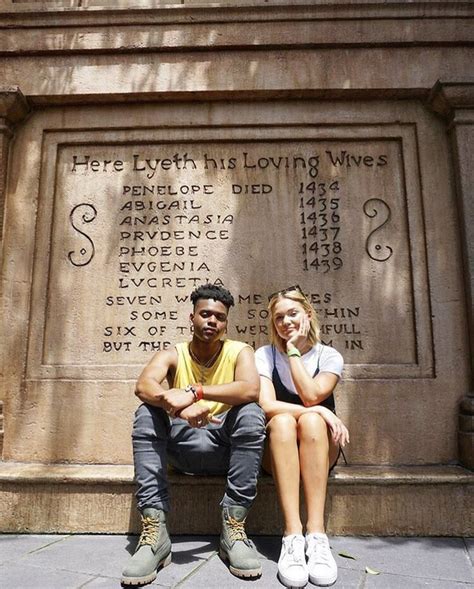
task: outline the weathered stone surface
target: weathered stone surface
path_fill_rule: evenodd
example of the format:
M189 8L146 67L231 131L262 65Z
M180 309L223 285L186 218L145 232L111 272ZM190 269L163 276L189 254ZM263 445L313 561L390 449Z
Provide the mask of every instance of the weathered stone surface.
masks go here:
M136 6L98 1L82 6L69 2L0 4L0 77L7 90L19 85L35 111L16 131L9 152L5 207L2 277L2 368L5 421L4 460L126 466L131 463L130 429L136 403L132 388L138 374L153 352L188 337L189 291L202 280L223 281L238 297L228 335L259 345L267 342L266 295L287 285L299 283L321 315L323 341L334 345L346 358L345 378L336 392L338 412L351 430L352 446L346 451L351 466L454 464L458 459L459 404L472 388L472 243L472 88L466 76L473 56L473 3L299 2L248 2L223 4L142 2ZM359 487L342 481L330 498L344 516L330 524L335 529L377 529L381 533L461 532L466 488L465 483L420 480L415 485L404 481L383 486L367 481L368 508ZM8 507L26 484L53 523L39 523L25 506L20 525L74 526L74 505L104 510L104 529L125 530L132 508L131 487L125 480L115 486L121 516L110 513L114 502L98 473L71 489L51 480L32 483L8 481ZM447 487L457 498L456 515L435 526L428 512L447 513ZM213 518L220 489L208 483L204 517ZM0 189L5 180L7 143L0 133ZM276 502L256 525L263 531L276 516ZM462 457L470 440L460 435Z
M334 475L330 478L327 508L327 526L330 533L340 535L472 535L473 521L467 516L474 478L468 471L457 467L421 467L395 468L337 467ZM121 533L138 530L138 521L133 499L132 468L128 466L115 466L12 464L3 464L0 468L0 511L1 531L42 532L104 532ZM225 485L224 477L193 477L171 473L172 508L170 515L170 526L173 533L201 534L220 533L220 516L219 505ZM248 521L249 534L280 534L281 520L274 485L271 477L265 476L259 480L259 493Z
M459 249L447 147L441 123L416 103L364 103L319 107L310 101L273 105L193 105L192 114L187 105L133 108L136 130L123 130L120 122L132 112L116 107L97 111L63 108L35 114L15 140L11 169L29 171L11 176L17 194L38 194L38 209L11 194L10 218L5 229L10 260L3 277L10 287L5 316L16 318L8 332L7 358L9 390L4 456L13 460L64 461L122 463L130 461L129 431L134 407L133 381L154 350L189 337L186 297L199 280L222 280L238 297L228 334L259 346L267 341L266 295L285 285L299 282L321 315L323 340L341 350L346 359L346 380L338 391L338 408L358 440L349 451L350 463L439 463L456 460L455 424L459 397L468 388L460 269L450 263ZM21 384L26 340L28 344L26 387ZM439 336L455 324L458 328L447 342ZM430 287L437 295L429 301L428 262ZM446 239L443 250L430 245Z

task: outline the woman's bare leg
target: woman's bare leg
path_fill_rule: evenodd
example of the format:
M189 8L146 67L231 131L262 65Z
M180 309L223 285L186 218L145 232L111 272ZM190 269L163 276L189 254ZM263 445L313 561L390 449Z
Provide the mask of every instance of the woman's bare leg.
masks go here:
M280 414L273 417L267 425L267 431L269 435L272 466L272 472L276 486L280 505L284 521L284 535L302 534L302 525L299 507L300 465L299 459L297 435L297 423L295 418L288 414Z
M329 467L336 461L339 449L332 440L326 423L318 413L305 413L298 418L297 431L299 443L299 458L308 518L305 532L310 533L324 532L324 511Z

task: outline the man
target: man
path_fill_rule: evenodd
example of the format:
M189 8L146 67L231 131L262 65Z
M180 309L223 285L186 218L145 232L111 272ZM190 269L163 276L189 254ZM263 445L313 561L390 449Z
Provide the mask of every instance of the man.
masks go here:
M256 495L256 487L265 436L265 421L263 412L258 404L259 382L252 349L244 343L223 339L226 331L228 312L234 301L229 291L217 285L207 284L196 289L191 295L193 310L190 317L193 328L192 341L178 344L172 349L158 352L142 372L136 386L136 394L143 403L136 412L132 434L138 507L141 512L143 529L137 548L123 572L122 581L123 585L141 585L154 581L158 569L171 561L171 544L167 528L169 501L167 481L167 460L179 471L194 474L226 474L227 483L222 502L222 531L220 541L220 556L229 562L231 572L239 577L252 578L261 575L261 564L245 533L244 526L247 513ZM166 378L170 388L166 391L161 384Z

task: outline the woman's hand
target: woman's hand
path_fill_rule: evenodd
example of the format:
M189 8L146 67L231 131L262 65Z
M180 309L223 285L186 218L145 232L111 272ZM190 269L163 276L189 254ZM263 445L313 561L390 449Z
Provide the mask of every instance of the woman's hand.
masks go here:
M307 314L303 314L301 320L299 327L291 337L287 340L286 345L287 351L296 348L301 352L306 347L307 343L307 338L310 328L310 322Z
M329 427L333 441L343 447L350 442L348 430L342 421L330 410L324 407L316 406L306 409L309 411L316 412L320 414Z

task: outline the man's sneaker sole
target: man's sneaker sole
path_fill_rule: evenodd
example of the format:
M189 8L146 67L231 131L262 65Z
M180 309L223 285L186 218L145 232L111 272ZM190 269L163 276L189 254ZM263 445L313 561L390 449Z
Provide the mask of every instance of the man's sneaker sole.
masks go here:
M262 576L262 568L261 566L257 568L253 569L239 569L230 565L229 559L227 553L220 547L219 552L220 558L224 561L229 563L229 569L231 573L240 578L256 578Z
M165 559L158 563L157 568L150 574L145 576L137 577L122 577L121 582L122 586L139 586L143 585L148 584L154 581L157 576L158 570L167 566L171 563L172 556L171 551L165 558Z

